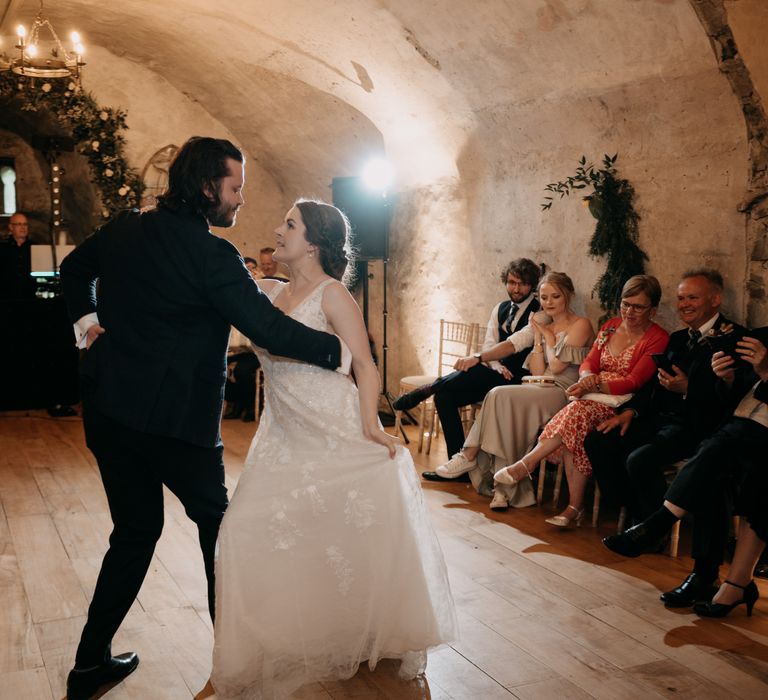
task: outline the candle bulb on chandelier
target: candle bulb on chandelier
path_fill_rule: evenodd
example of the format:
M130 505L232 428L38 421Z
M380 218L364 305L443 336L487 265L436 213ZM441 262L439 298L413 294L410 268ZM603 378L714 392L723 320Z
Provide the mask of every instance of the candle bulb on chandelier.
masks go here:
M26 28L22 25L17 26L17 34L20 48L23 48L25 46Z

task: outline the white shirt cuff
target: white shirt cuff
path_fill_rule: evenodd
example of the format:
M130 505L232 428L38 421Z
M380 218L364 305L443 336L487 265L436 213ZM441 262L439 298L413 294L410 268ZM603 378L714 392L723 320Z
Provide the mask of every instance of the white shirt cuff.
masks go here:
M349 348L339 335L335 335L339 340L341 347L341 357L340 366L335 371L345 375L349 375L351 371L352 358L352 354Z
M99 323L98 315L95 311L80 318L74 325L74 330L76 341L76 347L80 349L86 349L87 335L89 328Z

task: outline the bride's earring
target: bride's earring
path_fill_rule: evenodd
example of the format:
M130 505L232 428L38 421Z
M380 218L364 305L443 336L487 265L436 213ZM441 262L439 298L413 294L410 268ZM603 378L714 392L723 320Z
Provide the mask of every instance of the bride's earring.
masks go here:
M314 251L313 249L309 249L307 254L308 254L309 257L314 257L315 252Z

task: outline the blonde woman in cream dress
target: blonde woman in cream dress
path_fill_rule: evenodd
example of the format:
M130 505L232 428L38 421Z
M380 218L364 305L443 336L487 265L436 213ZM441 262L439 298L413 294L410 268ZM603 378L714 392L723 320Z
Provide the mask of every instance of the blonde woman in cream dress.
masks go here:
M595 334L590 320L576 314L569 308L574 295L574 285L566 273L552 271L545 274L539 282L538 295L542 310L534 316L528 326L509 338L517 349L534 345L523 366L540 381L518 385L496 387L487 394L460 453L435 471L448 479L468 472L472 483L479 493L492 496L491 509L502 510L509 506L522 507L534 504L536 499L529 479L515 485L493 484L493 474L500 465L516 462L533 443L540 428L567 403L565 390L578 380L578 369L591 347ZM494 347L483 354L485 359L493 359Z

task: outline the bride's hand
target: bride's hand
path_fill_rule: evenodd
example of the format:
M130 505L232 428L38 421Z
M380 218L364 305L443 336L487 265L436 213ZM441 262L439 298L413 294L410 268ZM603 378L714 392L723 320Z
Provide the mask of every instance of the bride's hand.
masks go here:
M401 443L399 438L390 434L379 428L374 428L376 429L364 431L365 437L374 442L385 446L388 450L390 459L394 458L396 453L396 449Z

